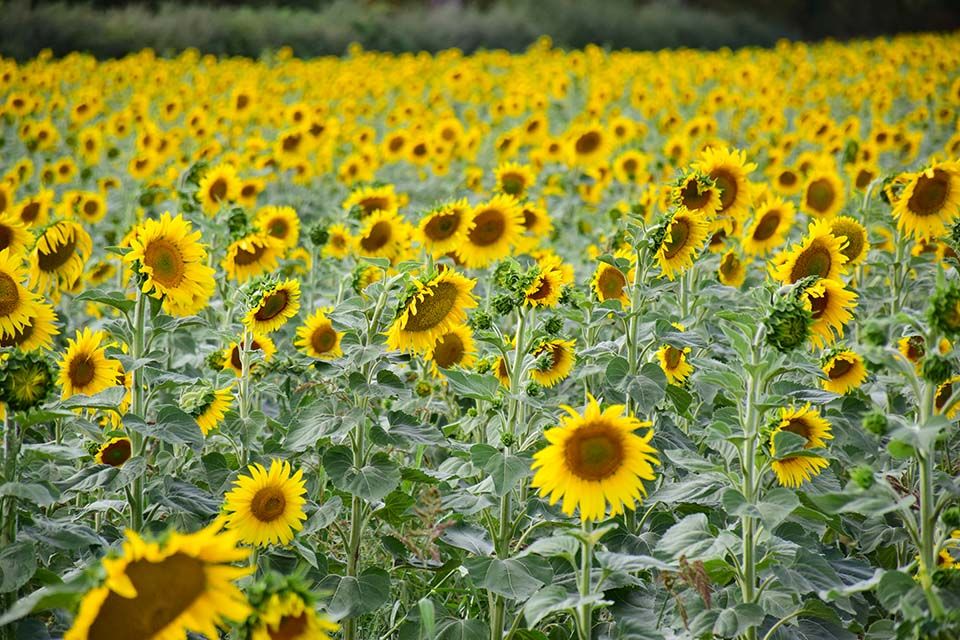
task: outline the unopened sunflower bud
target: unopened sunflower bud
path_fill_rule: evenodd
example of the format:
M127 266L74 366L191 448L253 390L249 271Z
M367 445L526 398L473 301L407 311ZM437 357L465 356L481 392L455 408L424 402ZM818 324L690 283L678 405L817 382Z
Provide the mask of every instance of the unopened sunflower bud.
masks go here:
M865 490L873 486L875 480L873 471L870 467L863 465L856 467L850 471L850 479L854 482L861 488Z
M322 224L316 224L311 227L309 231L309 236L312 244L317 247L321 247L325 246L329 238L329 233L326 225Z
M778 299L772 306L764 322L766 329L766 342L781 352L787 353L804 345L809 337L812 320L812 314L801 298L790 292Z
M867 320L861 328L861 336L864 342L871 345L881 347L887 344L887 331L883 323L873 320Z
M534 381L530 381L527 385L525 390L527 395L530 397L538 397L542 395L543 391L543 387L538 383Z
M938 354L931 353L926 355L922 362L922 375L924 379L934 384L938 385L946 381L952 375L952 368L949 360Z
M555 315L547 319L544 326L545 332L550 336L557 336L562 331L564 324L563 318Z
M432 386L428 382L424 381L419 381L415 388L416 395L419 397L425 397L429 396L432 392Z
M245 211L242 208L236 207L230 210L227 220L227 225L232 237L239 237L245 235L248 231L249 223L249 219Z
M39 352L23 352L15 349L0 365L0 399L11 411L26 411L41 405L53 391L54 383L53 371L50 361Z
M880 411L876 410L865 415L862 421L862 425L865 430L877 436L882 436L887 433L889 426L889 422L887 416Z
M945 526L951 530L960 529L960 507L952 507L945 510L944 511L941 517Z
M506 294L501 294L494 297L491 303L492 310L499 316L507 316L519 306L513 296Z
M960 337L960 286L955 281L944 285L938 285L927 310L927 319L930 325L941 333L950 338Z
M517 440L513 434L506 432L501 432L500 437L501 442L503 446L508 447L513 446Z
M470 317L468 323L475 331L486 331L491 329L493 325L493 319L490 314L490 313L482 309L477 309Z
M208 354L205 360L207 366L216 371L219 371L223 369L225 365L225 359L222 351L215 351Z

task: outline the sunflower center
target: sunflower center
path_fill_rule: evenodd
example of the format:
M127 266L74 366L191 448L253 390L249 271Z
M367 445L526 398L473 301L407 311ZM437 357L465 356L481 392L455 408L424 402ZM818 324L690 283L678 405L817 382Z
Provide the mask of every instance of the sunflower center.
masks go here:
M234 258L234 264L241 266L245 266L257 263L267 250L267 246L258 244L254 246L253 252L242 248L238 249Z
M10 315L20 307L20 288L14 279L9 275L4 273L0 273L0 316L5 317Z
M938 410L941 410L952 395L953 385L951 382L946 382L941 385L937 391L935 399L935 405Z
M289 226L285 220L277 218L270 221L268 225L268 231L270 235L276 238L282 239L286 238L289 230Z
M207 579L203 562L183 553L177 553L159 562L137 560L127 566L125 573L132 583L137 594L135 598L125 598L111 591L101 606L91 626L87 637L91 640L120 640L128 638L152 638L189 609L194 602L203 594L207 586Z
M336 333L332 326L327 325L317 328L311 335L310 340L312 348L318 353L325 353L331 350L334 346L336 342Z
M629 158L624 160L622 164L622 169L628 176L633 177L638 171L639 166L637 160L634 158Z
M445 240L455 234L459 227L460 219L460 214L456 212L435 215L428 221L424 228L424 233L430 240L437 241Z
M0 251L9 247L13 238L13 233L11 228L5 225L0 225Z
M847 257L849 261L857 260L864 248L864 239L863 235L856 225L844 221L840 221L833 226L832 232L835 237L845 237L847 241L847 246L841 249L841 253Z
M822 214L829 210L835 199L835 194L833 186L827 179L822 178L812 181L807 189L805 197L805 202L810 209Z
M218 177L210 186L208 190L208 193L211 199L215 202L222 202L226 197L228 186L226 180Z
M525 189L525 183L523 177L518 174L512 173L508 173L503 175L501 179L502 189L505 193L512 195L518 195Z
M608 267L603 270L598 280L598 286L604 299L613 299L618 298L623 294L623 290L627 283L624 274L618 269Z
M697 180L689 180L681 190L680 197L683 206L692 211L701 209L710 201L710 189L701 190Z
M679 349L668 345L664 354L667 367L672 370L676 368L680 363L683 352Z
M77 387L83 387L89 384L94 380L96 373L96 365L92 359L87 355L80 355L72 360L69 367L68 372L71 383Z
M38 265L41 270L49 272L55 271L68 262L73 257L76 244L76 239L72 235L65 243L53 246L50 252L38 251Z
M387 210L389 206L389 202L386 198L377 196L369 197L362 200L358 203L365 214L370 214L377 210Z
M153 270L152 278L165 287L175 287L179 285L185 275L185 265L181 253L175 244L165 239L154 239L149 243L144 252L144 264Z
M804 438L809 441L811 434L811 429L809 424L805 420L797 418L793 418L789 420L787 425L780 428L784 431L788 431Z
M383 248L390 240L392 236L392 225L387 221L383 220L374 224L366 235L361 238L360 244L363 249L369 251L376 251Z
M590 131L580 136L575 143L575 150L578 155L587 155L596 151L600 145L602 140L600 132Z
M287 616L283 616L275 630L267 628L270 640L295 640L302 637L307 628L308 621L306 613L302 613L297 617Z
M945 171L936 169L932 178L922 174L918 179L912 195L907 204L911 212L919 216L938 215L949 195L949 178Z
M260 306L254 315L255 320L263 322L268 321L278 316L287 308L289 300L289 295L287 291L283 290L277 290L265 297L261 302Z
M96 216L99 211L99 206L97 202L92 200L87 200L83 205L82 209L85 215L92 218L92 217Z
M778 229L781 219L781 215L779 211L775 210L771 210L764 214L756 226L753 233L753 239L756 241L765 241L774 235Z
M19 329L15 329L11 335L4 335L0 336L0 347L8 347L19 346L23 344L32 336L35 325L35 320L33 325L25 325Z
M874 173L867 169L861 169L856 173L855 186L859 189L865 189L874 178Z
M540 279L539 286L531 293L527 295L527 298L533 300L541 300L549 297L553 291L552 284L548 278L541 276Z
M506 223L504 215L501 211L494 209L488 209L481 212L474 218L475 226L470 232L469 236L472 244L480 246L487 246L496 243L502 236L506 227Z
M101 458L105 464L113 466L119 466L129 459L131 454L131 441L127 439L122 439L108 445L101 454Z
M271 522L282 516L285 510L286 504L286 499L282 490L274 486L268 486L257 491L252 500L250 505L251 513L256 519L262 522Z
M835 380L841 378L853 369L853 363L845 359L835 359L827 372L827 376L832 380Z
M724 169L719 169L714 171L710 175L720 192L721 208L721 212L726 210L732 205L736 198L738 193L738 187L736 179L730 172Z
M37 219L40 213L40 203L36 202L30 202L23 207L20 214L21 220L26 223L31 223Z
M455 306L458 296L458 290L456 285L450 282L439 282L432 287L416 305L416 313L408 313L406 325L402 328L406 331L415 332L429 331L434 328L444 320Z
M672 258L686 246L690 231L688 222L680 218L674 220L669 229L669 240L664 241L663 246L664 256L668 259Z
M579 478L590 481L599 481L614 475L621 467L624 459L623 440L621 435L609 425L600 422L586 425L578 430L570 437L565 446L564 455L568 468Z
M906 357L913 362L919 361L925 354L925 346L923 342L923 338L919 336L912 336L907 340Z
M439 368L448 368L460 362L465 354L465 348L462 339L454 333L448 333L440 338L433 350L433 358Z
M791 272L791 282L795 282L807 276L816 275L822 278L826 278L830 273L832 265L832 258L829 249L817 243L812 245L800 253Z
M809 300L811 305L811 315L814 320L820 319L829 306L829 295L826 289L820 296L809 296Z
M736 273L740 265L740 263L736 255L730 253L725 255L721 261L719 269L726 276L731 276Z
M240 353L240 346L236 345L231 352L230 359L231 365L238 371L242 369L242 363ZM250 352L261 350L261 345L256 340L252 340L250 347Z
M785 170L779 174L778 179L781 185L788 187L793 187L798 181L797 174L790 170Z
M302 137L300 134L293 134L283 138L282 143L282 147L284 151L289 152L294 152L299 147Z

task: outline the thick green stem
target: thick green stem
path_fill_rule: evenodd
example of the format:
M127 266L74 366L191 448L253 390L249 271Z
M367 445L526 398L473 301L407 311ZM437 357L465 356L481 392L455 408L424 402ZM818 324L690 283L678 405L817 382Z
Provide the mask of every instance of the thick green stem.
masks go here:
M16 423L11 419L9 407L4 414L3 421L4 437L3 482L15 482L17 478L17 461L20 445L20 439ZM0 499L0 549L4 549L16 542L17 526L17 498L11 495ZM3 594L0 598L0 611L7 611L16 600L17 592ZM13 624L1 628L3 640L14 640L15 636Z
M756 466L755 459L759 427L758 418L761 382L758 378L758 348L754 344L754 351L748 374L746 388L746 403L743 422L744 438L741 451L742 457L742 485L741 490L748 504L753 504L756 499ZM744 603L753 603L756 598L756 520L751 516L743 514L741 520L743 550L742 555L742 598ZM750 640L756 639L756 627L752 626L747 629L746 637Z
M251 401L250 378L252 342L251 332L245 328L238 347L241 365L241 371L238 396L238 408L240 420L244 430L249 429L247 424L250 412ZM241 457L239 461L241 468L245 467L249 462L249 457L246 437L242 437L240 443L240 449Z
M582 525L583 539L581 553L581 566L579 590L581 598L585 599L592 593L592 578L593 548L594 544L592 526L592 520L583 520ZM592 620L593 606L592 602L583 602L578 609L578 635L581 640L590 640L592 629Z
M149 301L138 287L136 295L132 331L131 355L134 366L132 377L131 403L130 410L133 415L146 422L145 399L143 368L140 363L145 351L146 317ZM134 480L130 490L127 494L131 510L130 519L130 525L133 530L139 532L143 526L143 515L145 508L144 499L143 475L138 475ZM146 455L146 438L133 431L130 435L135 455Z
M937 566L938 553L936 539L937 516L935 510L936 497L934 493L933 480L936 445L932 442L928 449L918 454L918 467L920 498L919 533L919 548L920 566L919 579L927 600L931 615L938 620L946 616L944 606L932 583L932 576ZM934 399L935 385L925 380L922 395L919 399L918 426L922 429L934 411Z

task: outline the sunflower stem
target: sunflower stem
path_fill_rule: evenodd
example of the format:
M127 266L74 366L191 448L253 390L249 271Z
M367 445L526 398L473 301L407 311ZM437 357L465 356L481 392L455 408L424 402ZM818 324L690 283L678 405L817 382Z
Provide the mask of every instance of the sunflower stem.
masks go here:
M16 482L17 468L17 461L20 445L18 429L16 424L10 417L9 407L4 413L3 421L4 427L4 456L3 481L11 483ZM2 499L2 508L0 508L0 521L2 521L2 528L0 528L0 547L5 548L16 541L16 496L10 495Z
M917 457L920 495L919 536L919 580L925 594L931 614L935 619L942 619L945 615L944 606L933 585L932 576L937 566L938 552L936 538L937 519L933 481L933 473L935 465L935 441L927 449L919 452ZM922 394L919 399L918 429L922 429L934 411L935 385L924 380Z
M244 328L239 346L238 346L241 364L241 370L238 409L241 422L245 431L247 430L247 422L250 410L250 353L252 346L252 337L248 329ZM241 439L240 446L241 457L239 461L241 469L249 463L248 452L245 439Z
M745 435L742 452L743 481L742 492L748 504L754 504L756 483L755 477L756 465L755 461L758 433L758 410L761 383L758 379L758 354L759 348L755 339L748 372L743 427ZM743 548L742 569L743 575L742 586L742 598L744 603L749 604L754 602L756 597L756 542L755 519L745 513L741 518ZM756 640L757 629L754 625L747 629L746 636L748 640Z
M582 599L586 599L591 594L592 586L592 574L593 552L594 543L592 521L588 519L582 519L582 533L583 531L581 558L581 566L579 592ZM592 618L593 606L592 602L583 602L578 609L578 635L581 640L590 640L592 629Z
M130 410L133 415L146 422L145 400L143 370L139 363L143 356L145 347L146 315L149 302L138 285L137 289L132 331L131 357L133 361L131 403ZM143 528L144 498L143 476L139 475L134 479L128 498L131 510L131 529L138 532ZM138 433L132 431L130 435L135 455L146 455L146 439Z

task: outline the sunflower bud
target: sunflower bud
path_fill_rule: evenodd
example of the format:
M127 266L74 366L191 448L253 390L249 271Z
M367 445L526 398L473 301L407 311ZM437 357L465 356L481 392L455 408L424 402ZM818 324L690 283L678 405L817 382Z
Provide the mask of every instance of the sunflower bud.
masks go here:
M506 447L511 447L516 442L516 438L513 434L506 432L501 432L500 436L501 444Z
M945 510L942 515L942 522L950 529L960 529L960 507L952 507Z
M538 397L542 395L543 391L543 387L538 383L534 381L530 381L527 385L525 390L527 395L530 397Z
M227 224L231 237L238 238L249 234L249 226L250 222L246 213L241 207L235 207L229 211L227 219Z
M309 233L310 240L313 245L319 247L325 246L329 238L329 233L325 224L315 224L310 228Z
M53 390L54 380L52 368L48 359L36 352L22 352L18 350L11 353L0 366L0 399L11 411L26 411L42 404Z
M875 480L874 477L873 470L868 466L862 465L856 467L850 471L850 479L854 482L861 488L865 490L873 486Z
M950 338L960 337L960 286L955 281L950 283L938 286L930 302L927 312L927 319L931 327Z
M509 314L520 306L514 296L507 294L499 294L492 299L491 306L492 310L499 316L505 316Z
M865 322L861 329L861 335L864 342L871 345L881 347L887 344L887 331L883 322L871 319Z
M547 320L544 325L544 331L550 336L558 336L562 330L564 325L563 318L552 314Z
M865 430L878 436L882 436L887 433L889 425L887 416L883 412L876 410L865 415L862 421L862 425Z
M490 314L490 313L482 309L477 309L471 316L468 321L469 326L476 331L486 331L491 329L493 325L493 319Z
M922 365L922 377L933 384L938 385L946 381L952 375L952 368L948 359L935 353L930 353L923 358Z
M428 397L432 392L432 386L427 382L422 380L417 383L415 388L415 392L418 397Z
M766 342L781 352L787 353L805 344L809 336L812 319L812 314L803 300L802 294L805 289L803 285L807 278L777 297L764 321L766 329Z
M222 351L218 350L208 354L205 360L207 366L216 371L222 370L226 364L224 356Z

